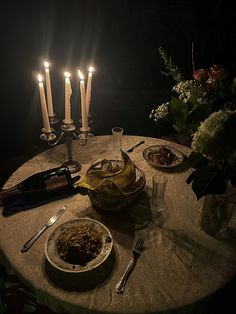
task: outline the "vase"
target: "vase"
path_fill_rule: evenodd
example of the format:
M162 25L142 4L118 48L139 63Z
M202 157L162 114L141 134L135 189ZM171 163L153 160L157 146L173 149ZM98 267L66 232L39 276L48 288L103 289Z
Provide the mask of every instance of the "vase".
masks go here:
M190 148L192 143L192 137L188 134L184 132L179 132L177 135L178 140L181 145L185 146Z
M204 201L202 210L201 225L202 229L209 235L219 239L228 238L232 237L236 239L236 188L230 185L228 185L225 193L221 194L213 194L204 196Z
M192 140L192 136L191 135L187 129L186 130L182 130L178 129L174 124L173 126L174 130L177 132L176 135L177 138L179 143L182 145L186 146L187 147L191 147Z

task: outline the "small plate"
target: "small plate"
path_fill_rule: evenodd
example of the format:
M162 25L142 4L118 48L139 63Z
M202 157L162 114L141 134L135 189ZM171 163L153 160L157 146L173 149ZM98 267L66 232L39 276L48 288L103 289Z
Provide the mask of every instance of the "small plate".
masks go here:
M90 218L79 218L72 220L68 221L60 226L54 230L48 238L45 244L45 253L46 257L50 264L51 264L58 269L64 272L75 273L79 273L89 271L97 267L103 263L107 258L112 250L113 242L112 236L110 232L107 227L100 222ZM101 251L96 257L83 266L76 264L72 264L65 261L60 257L58 252L57 245L57 241L58 237L68 229L72 227L79 227L82 226L87 226L99 234L100 239L102 244Z
M156 168L164 170L172 169L176 167L183 162L184 158L184 157L183 153L176 149L170 146L166 145L154 145L147 148L143 151L143 157L148 163L150 165ZM176 160L175 160L169 164L163 164L159 162L152 156L162 148L165 148L169 150L172 154L174 154L176 158Z

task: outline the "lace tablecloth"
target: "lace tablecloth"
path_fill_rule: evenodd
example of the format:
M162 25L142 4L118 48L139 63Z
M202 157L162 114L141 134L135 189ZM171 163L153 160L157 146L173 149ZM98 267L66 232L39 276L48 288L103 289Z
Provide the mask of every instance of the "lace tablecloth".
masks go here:
M137 204L124 211L111 213L101 213L92 208L89 197L78 194L43 205L39 207L16 213L8 217L0 216L0 260L6 268L13 270L22 282L32 289L36 296L38 302L46 305L56 312L81 313L114 313L135 314L168 312L174 310L178 313L210 295L232 278L235 273L236 253L236 248L207 235L200 227L202 201L197 202L190 186L186 184L187 172L165 172L168 179L166 198L168 206L163 226L151 229L146 226L150 215L150 209L148 205L148 190L151 186L152 175L162 172L149 166L142 156L143 150L149 146L159 144L168 144L180 150L185 154L189 154L190 150L180 145L153 138L124 135L123 140L123 149L125 150L141 140L146 142L129 155L135 164L145 172L147 182L145 189ZM60 223L79 217L89 217L99 220L108 227L112 234L114 241L113 251L105 263L93 271L83 274L64 274L55 269L47 262L44 252L44 245L48 236ZM3 187L8 188L34 173L58 166L66 160L65 144L47 150L23 164L9 179ZM92 162L111 156L111 136L96 136L90 138L86 146L79 146L78 142L74 141L73 146L74 158L80 161L82 165L81 175L85 172ZM145 236L145 245L144 250L130 278L123 294L116 294L115 286L123 273L131 257L131 251L136 240L139 235ZM28 252L21 254L21 247L64 203L69 207L61 218L41 236Z

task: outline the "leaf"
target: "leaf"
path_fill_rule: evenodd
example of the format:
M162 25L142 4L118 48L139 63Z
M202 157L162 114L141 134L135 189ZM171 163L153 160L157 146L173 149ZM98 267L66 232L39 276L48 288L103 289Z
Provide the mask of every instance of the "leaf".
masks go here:
M231 184L235 187L236 187L236 172L234 171L235 172L231 175L230 180Z
M203 166L209 163L209 160L202 155L201 153L196 153L198 152L193 151L189 156L184 158L183 162L177 167L178 171L184 171L190 168L195 168L195 169L199 167Z
M197 171L193 171L189 176L186 181L187 184L189 184L194 180L195 172Z
M158 50L160 55L164 62L165 67L168 72L167 73L163 73L164 75L171 76L173 77L175 81L179 82L183 80L183 77L181 72L178 67L179 66L174 65L172 61L172 58L168 56L166 52L163 47L159 47L159 49Z
M198 152L193 151L193 153L192 151L188 158L188 162L190 166L190 167L197 168L198 168L205 165L209 163L209 160L200 153Z
M226 160L224 164L225 178L230 180L231 184L235 187L236 187L236 169L228 162Z
M171 113L174 117L176 126L180 129L182 129L186 128L187 112L187 104L186 104L179 99L172 97L170 103L170 109Z
M212 110L211 106L208 104L200 104L196 103L198 104L189 112L188 119L189 123L194 123L199 125L200 123L201 122L205 120L210 114Z
M220 169L215 165L206 165L202 167L197 169L187 178L186 182L189 184L192 182L192 189L194 192L198 200L202 197L208 194L215 194L224 193L226 189L226 183L222 169Z

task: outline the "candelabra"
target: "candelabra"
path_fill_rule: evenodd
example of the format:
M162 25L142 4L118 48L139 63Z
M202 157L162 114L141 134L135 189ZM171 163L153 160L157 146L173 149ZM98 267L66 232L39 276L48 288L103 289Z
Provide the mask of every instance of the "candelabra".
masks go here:
M87 144L87 141L89 130L85 130L82 128L80 128L80 131L77 130L75 125L73 124L73 120L69 123L63 119L63 123L61 127L61 131L57 134L53 128L52 129L53 124L50 124L51 128L51 132L46 132L44 128L42 130L42 135L41 133L40 137L42 140L47 142L50 147L54 147L55 146L64 139L65 141L67 153L67 160L61 165L68 167L71 173L79 172L80 171L82 167L79 161L75 160L74 160L73 156L72 147L73 141L74 139L78 140L79 144L83 146ZM54 124L56 123L54 119Z

